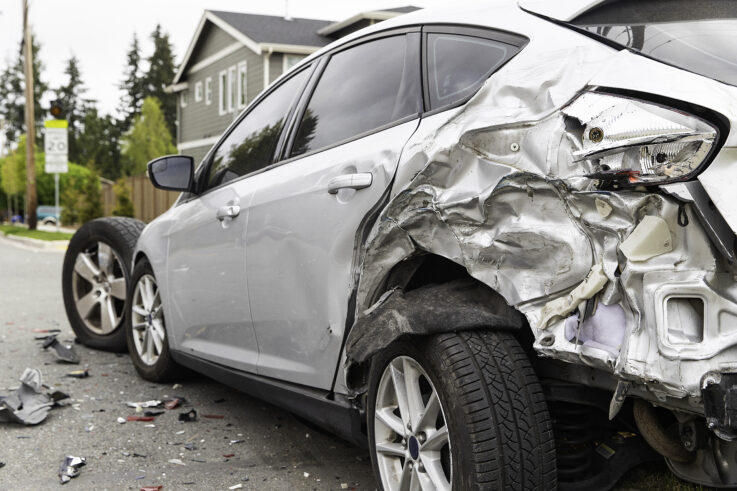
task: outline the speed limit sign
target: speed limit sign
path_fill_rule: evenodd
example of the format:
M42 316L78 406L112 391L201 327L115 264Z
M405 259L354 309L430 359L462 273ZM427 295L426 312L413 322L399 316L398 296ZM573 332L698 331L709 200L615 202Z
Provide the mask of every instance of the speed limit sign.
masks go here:
M68 157L68 144L67 127L68 125L66 120L51 120L45 122L45 137L44 141L45 159L45 173L66 173L68 169L67 161Z

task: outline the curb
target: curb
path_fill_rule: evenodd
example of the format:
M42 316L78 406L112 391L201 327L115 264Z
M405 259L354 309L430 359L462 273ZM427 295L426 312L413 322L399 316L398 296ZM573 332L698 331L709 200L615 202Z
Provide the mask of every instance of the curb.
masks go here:
M0 236L7 241L36 249L63 251L67 249L69 242L68 240L59 240L49 241L24 237L20 237L13 235L8 235L0 234Z

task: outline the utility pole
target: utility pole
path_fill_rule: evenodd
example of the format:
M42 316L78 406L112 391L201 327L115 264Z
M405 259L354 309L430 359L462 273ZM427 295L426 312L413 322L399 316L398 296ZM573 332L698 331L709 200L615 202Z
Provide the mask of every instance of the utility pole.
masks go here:
M37 225L36 210L37 206L36 179L34 149L35 140L34 89L32 40L29 22L28 0L22 0L23 6L24 41L25 101L26 147L26 212L29 230L35 230Z

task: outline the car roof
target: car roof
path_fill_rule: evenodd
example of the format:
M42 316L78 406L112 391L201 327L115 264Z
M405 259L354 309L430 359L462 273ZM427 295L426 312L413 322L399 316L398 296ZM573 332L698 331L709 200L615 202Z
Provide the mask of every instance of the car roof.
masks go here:
M604 3L608 0L519 0L519 7L527 11L542 15L550 18L562 21L570 21L581 14L602 3Z

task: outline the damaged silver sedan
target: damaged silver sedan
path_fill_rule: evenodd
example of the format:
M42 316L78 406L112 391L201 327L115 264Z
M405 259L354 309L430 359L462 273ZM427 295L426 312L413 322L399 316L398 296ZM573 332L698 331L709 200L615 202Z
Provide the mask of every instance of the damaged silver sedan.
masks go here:
M663 458L681 479L716 487L737 487L737 200L737 8L727 0L568 1L522 0L478 3L404 15L350 35L314 54L279 79L250 105L197 167L189 156L165 156L148 164L154 185L183 192L175 206L142 230L111 222L73 240L65 264L66 305L74 328L98 347L117 348L124 335L136 368L146 380L168 381L186 366L282 406L370 449L377 480L383 489L611 489L624 472L642 462ZM121 277L128 287L121 299Z

